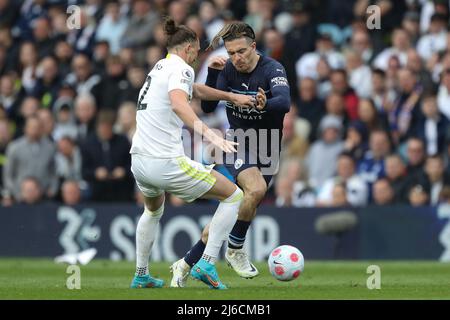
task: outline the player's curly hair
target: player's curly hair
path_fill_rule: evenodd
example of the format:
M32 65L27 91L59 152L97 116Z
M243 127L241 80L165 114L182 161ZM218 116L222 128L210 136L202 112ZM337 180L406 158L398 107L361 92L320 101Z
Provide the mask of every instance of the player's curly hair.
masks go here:
M248 38L251 41L255 41L256 36L254 31L248 23L241 22L235 21L237 22L232 22L224 26L219 32L212 40L208 48L217 48L219 44L221 39L225 42L230 41L244 37Z
M164 22L163 28L167 38L167 48L169 49L177 46L186 42L195 42L198 38L196 34L193 30L186 26L182 25L176 26L175 21L169 17L165 17Z

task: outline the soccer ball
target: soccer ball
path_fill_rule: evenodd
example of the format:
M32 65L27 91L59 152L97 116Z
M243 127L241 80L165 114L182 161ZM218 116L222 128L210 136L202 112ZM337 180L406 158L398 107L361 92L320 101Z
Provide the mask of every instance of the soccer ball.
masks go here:
M301 252L296 248L292 246L288 245L281 245L273 250L270 255L268 259L268 264L270 272L277 280L284 281L290 281L298 277L303 272L304 266L304 258Z

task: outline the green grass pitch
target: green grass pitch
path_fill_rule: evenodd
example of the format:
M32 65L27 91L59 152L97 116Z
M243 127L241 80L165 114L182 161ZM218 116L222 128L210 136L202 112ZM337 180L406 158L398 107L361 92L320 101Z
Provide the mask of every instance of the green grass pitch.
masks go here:
M450 264L434 262L409 261L399 262L376 261L366 262L342 262L306 261L304 273L296 280L289 282L281 282L274 279L269 273L265 263L256 264L261 273L257 278L250 280L240 278L223 263L219 263L218 270L223 282L229 286L229 290L217 291L209 289L201 283L189 279L188 288L178 289L165 287L161 289L128 289L134 270L134 262L114 262L103 260L95 260L85 266L80 266L81 274L81 290L70 290L66 288L66 281L70 274L66 273L67 265L55 264L51 260L39 259L0 259L0 299L170 299L184 300L201 299L206 300L213 299L236 300L280 299L284 300L301 299L450 299ZM370 274L365 273L370 264L377 264L381 270L381 290L367 290L366 282ZM164 279L167 284L170 280L169 263L151 263L151 273Z

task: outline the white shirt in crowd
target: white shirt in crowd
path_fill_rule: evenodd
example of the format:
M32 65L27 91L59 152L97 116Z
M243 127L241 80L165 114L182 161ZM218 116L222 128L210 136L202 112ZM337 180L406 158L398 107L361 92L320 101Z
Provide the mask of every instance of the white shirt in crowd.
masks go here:
M349 202L352 206L363 206L367 205L368 197L368 187L366 183L362 178L357 175L354 175L346 181L347 194L347 198ZM317 201L324 202L332 202L332 196L333 188L336 183L336 176L327 180L320 189L318 194Z
M447 43L447 34L444 30L440 32L435 34L426 34L422 36L419 40L417 44L417 51L421 58L425 60L429 60L435 52L436 53L445 50Z
M352 88L356 91L357 95L361 98L369 98L372 92L372 81L367 80L372 78L372 73L370 67L366 65L361 65L361 66L351 71L349 75L349 83Z
M398 57L401 66L405 66L407 62L407 52L405 51L401 51L394 47L390 47L385 49L380 53L377 55L373 63L373 67L386 71L388 68L389 59L394 55Z
M296 74L298 78L304 78L308 77L314 79L318 79L317 65L322 55L317 52L311 52L303 55L296 63ZM342 54L337 51L333 50L323 54L331 68L332 69L337 69L345 67L345 60Z
M190 100L192 97L192 93L195 74L193 68L186 63L183 59L174 54L169 54L166 58L159 61L155 65L149 74L146 81L140 91L138 101L138 109L136 117L137 123L137 128L133 139L130 153L136 153L159 158L175 158L185 155L182 140L182 133L183 121L174 113L169 97L169 92L175 89L180 89L187 93Z
M443 85L442 84L439 88L438 92L437 101L438 107L441 113L444 114L450 121L450 93L448 89Z

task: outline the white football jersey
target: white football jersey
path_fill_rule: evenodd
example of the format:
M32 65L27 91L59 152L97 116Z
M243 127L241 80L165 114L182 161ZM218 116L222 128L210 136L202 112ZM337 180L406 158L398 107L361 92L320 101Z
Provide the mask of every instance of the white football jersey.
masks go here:
M172 109L169 97L169 91L176 89L181 89L189 95L189 101L192 97L192 90L195 76L193 68L186 63L183 59L174 54L168 54L166 58L159 61L149 73L145 82L139 93L136 118L137 122L137 128L133 138L130 153L140 154L160 158L172 158L185 155L182 142L182 132L183 122L175 113Z

